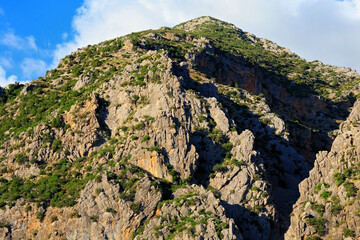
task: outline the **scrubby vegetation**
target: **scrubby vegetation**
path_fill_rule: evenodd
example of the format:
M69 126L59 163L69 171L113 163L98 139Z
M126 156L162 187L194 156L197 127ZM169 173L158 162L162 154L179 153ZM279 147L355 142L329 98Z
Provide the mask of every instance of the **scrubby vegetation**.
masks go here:
M220 178L229 179L248 171L239 203L232 207L240 207L247 219L246 224L253 224L259 233L263 229L258 222L260 218L271 226L277 221L277 209L270 195L274 187L287 188L286 175L290 173L281 164L286 153L297 155L289 139L288 122L301 129L318 132L295 118L285 123L270 108L263 93L254 94L240 88L238 83L222 84L217 77L227 66L218 59L224 58L240 62L244 68L254 69L289 90L289 96L307 96L314 94L333 101L345 101L348 91L360 80L336 73L334 68L315 62L308 62L278 46L273 52L266 48L272 43L243 32L230 24L212 20L190 30L181 27L144 31L80 49L61 60L57 68L47 72L46 76L25 85L14 84L0 91L0 167L0 208L25 207L27 214L34 214L39 221L61 222L62 218L48 212L50 206L59 211L68 211L67 207L75 207L83 191L92 186L88 199L95 202L105 199L112 203L99 210L100 214L84 214L81 209L70 208L68 216L74 220L84 218L93 224L103 223L102 212L111 218L121 215L118 206L123 204L140 226L132 237L141 236L152 217L160 222L154 230L154 238L172 239L185 232L194 237L197 227L205 228L210 221L214 226L217 237L223 239L222 230L230 228L227 222L212 211L201 210L181 217L173 215L159 216L164 206L193 208L206 199L205 194L200 196L196 191L174 197L176 190L182 190L194 184L202 185L204 190L226 207L224 196L231 198L237 195L236 190L223 191L227 183L216 184ZM329 208L333 216L341 215L348 205L341 205L339 197L330 187L330 183L321 182L314 188L321 201L310 201L313 216L306 217L306 221L317 233L309 239L316 239L327 232L325 214ZM358 196L359 165L334 173L332 184L345 190L347 200L352 201ZM214 72L206 72L196 61L188 66L190 56L198 57L206 53ZM155 203L147 202L138 194L145 190L148 195L157 197ZM179 137L186 145L178 147L178 142L168 143L168 135ZM144 213L154 204L154 212L158 202L156 214L148 218ZM250 128L248 144L238 136ZM196 152L183 165L174 163L192 154L194 148ZM167 105L148 105L162 97ZM221 130L221 116L230 120L224 124L227 131ZM345 228L342 235L353 237L354 231ZM156 88L161 89L163 96L153 96ZM219 110L222 115L214 117L211 111ZM162 135L157 133L163 127L167 131ZM299 167L290 174L298 175ZM10 226L5 222L0 228ZM182 172L182 167L190 168Z

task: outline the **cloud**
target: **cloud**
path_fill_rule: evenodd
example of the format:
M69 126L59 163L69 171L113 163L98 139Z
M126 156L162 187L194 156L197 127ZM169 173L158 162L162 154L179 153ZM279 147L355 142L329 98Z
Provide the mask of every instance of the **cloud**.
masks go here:
M67 40L68 36L68 33L64 32L62 35L62 39L63 41Z
M36 51L37 47L35 42L35 38L33 36L30 36L26 37L26 38L28 45L31 49L35 49Z
M11 31L7 32L7 34L6 32L0 40L0 44L17 49L22 50L28 49L37 50L37 47L35 42L35 38L32 36L28 36L24 38L17 36Z
M2 57L0 57L0 66L2 66L6 68L11 68L13 66L11 62L12 62L12 60L8 58Z
M72 23L75 34L72 39L72 40L58 45L54 55L54 66L58 64L59 59L70 53L78 48L97 43L133 32L155 27L156 28L160 27L160 18L157 22L157 17L155 16L142 5L136 1L127 1L105 0L101 1L95 0L85 0L83 5L77 10L77 14L74 18Z
M17 76L13 75L12 75L8 77L6 77L6 72L3 67L0 66L0 86L2 86L3 87L12 83L15 83L17 80Z
M344 0L345 12L344 11L345 16L350 18L354 20L360 20L360 0ZM346 15L349 14L350 12L350 15Z
M75 33L68 41L58 45L55 54L54 61L57 65L58 60L78 48L137 31L164 26L171 26L196 17L208 15L233 23L245 31L253 33L260 37L264 37L292 50L308 60L320 60L324 63L355 68L359 71L360 39L360 0L346 0L342 1L328 0L254 0L250 1L242 0L150 0L135 0L129 1L107 0L85 0L83 4L78 10L73 19L73 29Z
M40 76L43 76L48 68L47 64L42 60L38 59L29 58L25 58L22 62L20 66L21 69L23 74L24 78L27 78L29 80L37 78Z

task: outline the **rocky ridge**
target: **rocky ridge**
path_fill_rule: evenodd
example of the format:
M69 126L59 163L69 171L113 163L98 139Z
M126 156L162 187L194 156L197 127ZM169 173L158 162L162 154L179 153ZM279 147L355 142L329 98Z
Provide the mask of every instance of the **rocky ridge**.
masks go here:
M175 27L137 33L83 48L62 59L57 68L48 72L46 76L23 86L14 84L1 91L0 206L0 236L4 239L79 239L282 239L290 223L289 215L299 195L298 185L308 174L313 155L320 149L326 149L331 141L328 135L348 113L338 111L339 106L350 106L356 93L357 75L349 70L343 69L336 72L348 88L335 98L326 94L320 95L313 85L312 64L269 41L260 39L229 24L209 17L202 17ZM295 66L299 62L310 70L285 69L273 59L273 53ZM291 71L305 79L307 94L299 95L300 82L288 75ZM326 77L321 89L338 89L330 84L334 77ZM317 71L339 68L317 64ZM219 27L228 37L213 35Z

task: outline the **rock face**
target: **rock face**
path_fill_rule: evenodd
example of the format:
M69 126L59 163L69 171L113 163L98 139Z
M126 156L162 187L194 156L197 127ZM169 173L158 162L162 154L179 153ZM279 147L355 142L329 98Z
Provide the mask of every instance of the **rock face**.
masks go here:
M220 239L225 239L229 240L234 239L243 239L233 220L226 217L225 210L220 204L220 201L210 192L201 187L193 185L186 188L178 190L174 192L174 199L165 202L159 206L155 217L144 225L144 231L134 238L137 239L159 239L159 236L175 232L174 239Z
M320 150L327 149L331 142L326 134L320 134L330 131L334 124L333 118L324 116L331 116L337 118L343 117L338 109L332 102L326 101L321 97L312 95L308 96L302 96L301 89L297 92L290 91L288 85L282 85L275 81L273 76L269 77L267 73L253 66L244 65L243 61L228 54L220 55L216 58L208 57L214 54L214 47L210 44L206 44L204 51L197 55L189 55L189 60L198 67L200 71L214 78L220 83L231 86L236 85L256 95L263 94L272 110L278 114L291 119L301 119L301 122L309 126L320 131L315 133L306 129L290 123L291 127L289 128L290 132L291 141L296 142L299 152L306 157L311 163L315 158L315 154ZM217 67L221 64L221 68Z
M46 209L31 204L24 206L21 201L17 202L15 206L2 211L2 222L7 222L12 226L2 228L0 234L3 239L22 239L26 238L47 239L59 239L63 238L72 239L131 239L131 233L137 229L142 221L152 215L156 209L157 205L161 199L161 193L156 191L155 187L151 185L151 179L144 177L135 184L142 187L137 191L134 200L138 204L142 207L141 214L133 211L130 203L123 200L118 201L120 188L108 181L107 176L103 174L101 182L90 181L81 192L79 198L75 207L61 209L50 207ZM42 215L44 220L41 221L36 217ZM15 222L10 222L11 219L19 219ZM130 174L129 178L135 176Z
M300 197L294 207L290 228L285 235L285 239L301 239L313 237L319 237L322 239L353 239L360 236L360 221L358 191L360 184L358 179L359 171L358 149L360 138L360 129L358 125L360 118L360 101L356 101L351 113L346 121L341 124L336 137L329 152L324 151L318 153L313 169L310 172L310 176L299 185Z
M17 84L9 86L0 92L0 238L5 239L263 239L282 239L288 229L287 238L303 238L322 230L315 223L326 224L322 236L357 236L357 172L357 127L359 102L338 131L329 132L347 115L346 111L337 113L337 106L349 106L352 101L351 94L356 94L357 74L349 70L308 62L271 42L242 31L233 25L208 17L202 17L175 27L137 33L80 49L61 60L57 68L48 72L46 76L23 86ZM329 153L320 152L308 179L301 184L300 199L298 185L308 176L315 151L330 149L331 137L338 134ZM306 94L301 95L296 87L304 78ZM332 70L336 72L342 85L330 85L333 80ZM323 85L312 85L320 73ZM289 216L297 199L291 224ZM329 94L342 90L341 94Z

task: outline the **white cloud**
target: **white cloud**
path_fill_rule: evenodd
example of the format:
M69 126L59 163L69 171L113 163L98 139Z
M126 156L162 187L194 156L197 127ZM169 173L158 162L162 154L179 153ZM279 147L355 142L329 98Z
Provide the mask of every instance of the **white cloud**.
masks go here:
M71 41L58 45L55 54L55 66L60 58L80 47L96 43L137 31L164 26L171 26L196 17L208 15L233 23L244 30L255 34L260 37L264 37L290 49L309 60L319 59L325 63L356 68L359 72L360 40L360 0L346 0L342 1L328 0L254 0L250 1L242 0L136 0L129 1L107 0L85 0L83 6L79 9L73 20L73 26L75 33Z
M20 66L20 67L22 70L23 76L29 80L31 80L39 77L44 75L48 67L46 63L42 60L39 59L25 58L22 62Z
M344 6L344 15L349 18L353 20L360 20L360 0L344 0L343 4Z
M37 47L35 42L35 38L32 36L28 36L24 38L22 38L16 35L11 31L7 32L7 34L6 32L0 40L0 44L17 49L23 50L28 49L37 50Z
M63 41L67 40L68 36L68 33L64 32L62 35L62 39Z
M17 77L18 76L12 75L8 77L6 77L6 72L0 65L0 86L4 87L5 86L9 84L14 83L17 81Z
M86 46L90 44L94 44L106 40L121 36L133 32L151 28L157 28L161 26L154 15L143 6L136 1L128 1L106 0L101 1L95 0L85 0L83 6L79 8L76 15L73 20L73 27L76 33L74 36L73 40L58 45L55 53L54 66L56 66L59 59L80 47Z
M2 57L0 57L0 66L7 68L11 68L13 66L12 64L12 60L8 58Z
M28 46L32 49L35 49L36 51L37 47L35 42L35 38L33 36L30 36L26 37L26 38Z

